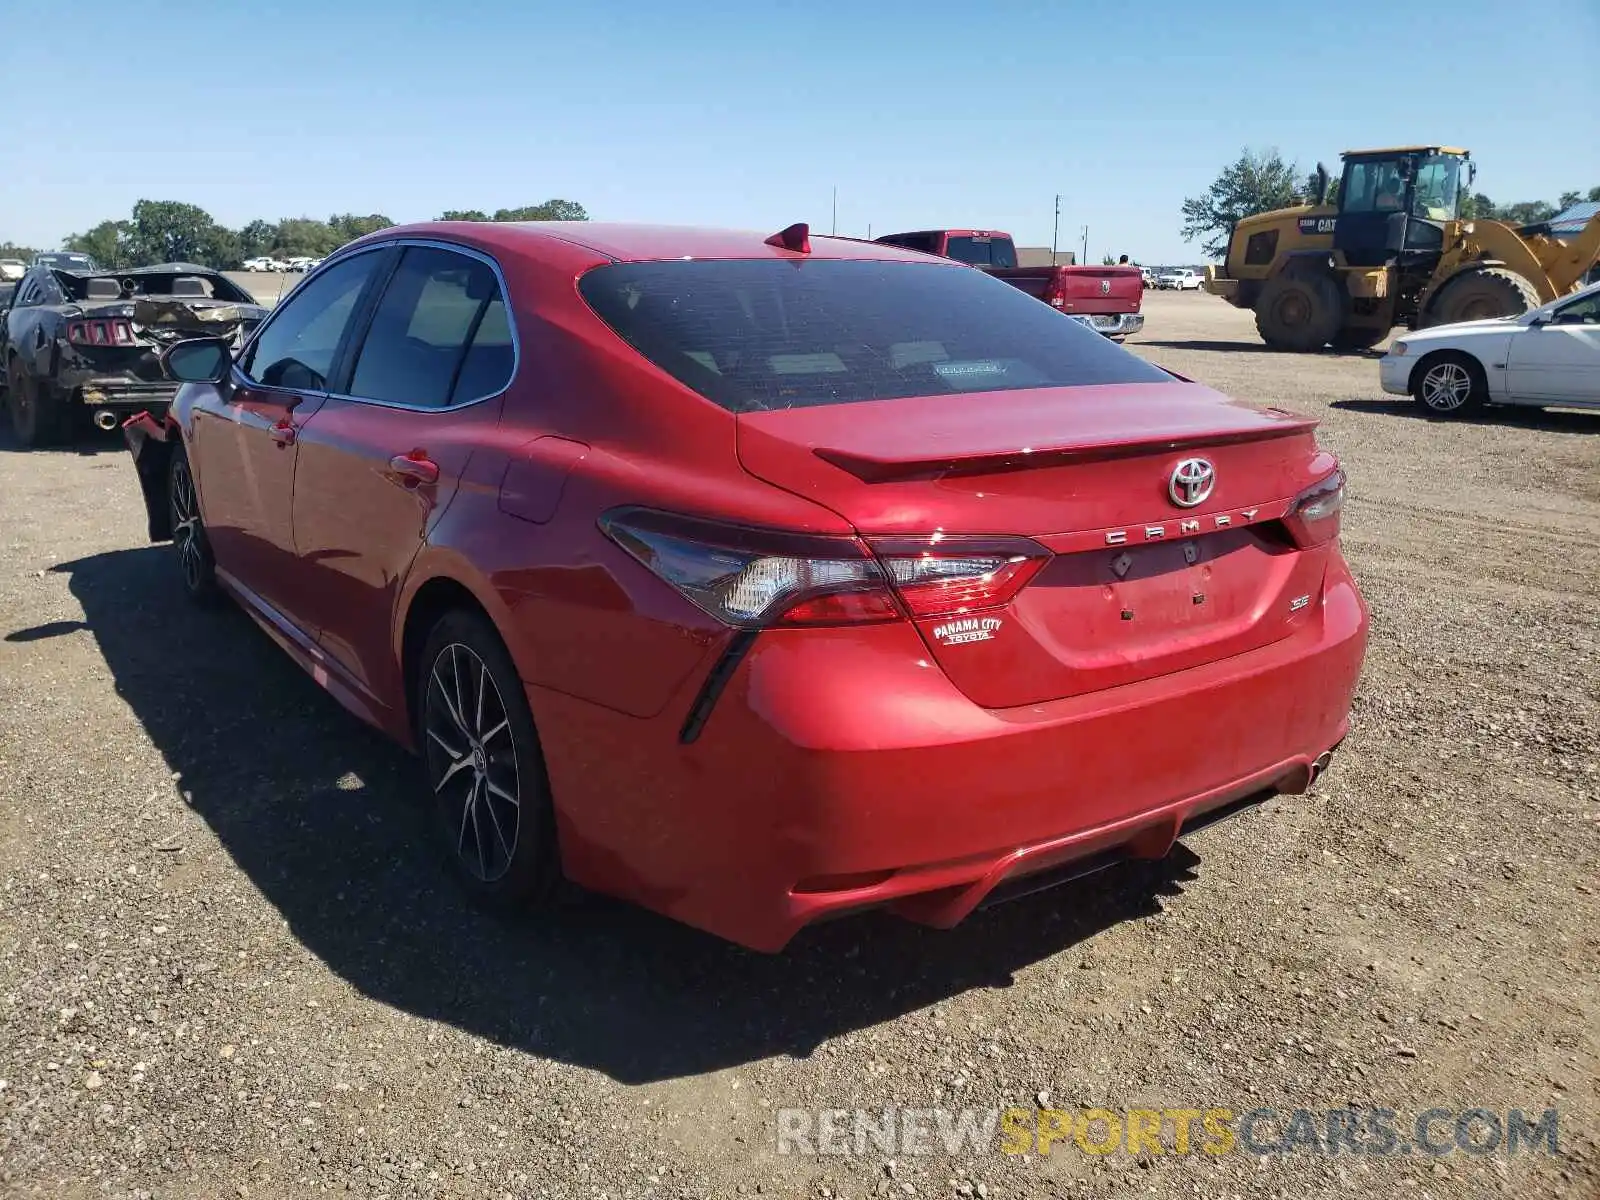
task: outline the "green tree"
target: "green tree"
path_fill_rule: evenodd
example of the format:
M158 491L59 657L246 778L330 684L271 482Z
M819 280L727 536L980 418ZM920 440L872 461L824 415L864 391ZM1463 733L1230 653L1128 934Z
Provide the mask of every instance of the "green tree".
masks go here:
M22 246L8 241L0 244L0 258L7 258L18 259L24 262L31 262L32 258L40 252L36 248Z
M232 232L220 226L202 209L195 205L172 201L139 200L134 206L128 242L130 265L145 265L167 262L193 262L210 266L230 266L237 252L235 237Z
M308 217L295 218L283 218L278 224L273 245L274 253L286 257L323 257L339 247L346 239L342 239L323 221Z
M1238 160L1226 167L1203 195L1184 199L1182 236L1190 242L1202 239L1205 253L1214 258L1224 255L1232 228L1241 218L1293 205L1303 175L1295 164L1284 160L1276 148L1255 152L1247 148Z
M492 219L497 222L550 221L585 221L589 219L586 211L582 205L571 201L553 198L537 205L514 208L503 208L496 211Z
M395 223L383 214L371 214L364 216L353 214L336 214L329 217L327 224L334 237L338 239L338 246L391 226Z
M236 235L238 252L242 260L266 255L273 249L277 235L277 225L257 218L241 228Z
M99 266L114 269L129 265L133 255L130 245L132 226L128 221L105 220L84 233L70 235L62 241L63 249L88 254Z
M1549 220L1558 211L1556 207L1545 201L1535 201L1509 205L1496 211L1497 219L1516 225L1535 224Z
M488 215L481 210L447 210L436 219L442 221L473 221L484 222L490 219Z

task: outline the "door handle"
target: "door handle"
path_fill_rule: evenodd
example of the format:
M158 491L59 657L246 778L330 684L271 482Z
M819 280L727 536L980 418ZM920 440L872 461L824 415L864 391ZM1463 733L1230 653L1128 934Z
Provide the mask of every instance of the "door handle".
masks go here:
M424 451L416 450L406 454L393 456L389 462L391 478L405 487L414 487L420 484L431 484L437 482L440 472L437 463L427 457Z
M282 448L294 443L297 437L296 428L286 417L271 426L269 432L273 441Z

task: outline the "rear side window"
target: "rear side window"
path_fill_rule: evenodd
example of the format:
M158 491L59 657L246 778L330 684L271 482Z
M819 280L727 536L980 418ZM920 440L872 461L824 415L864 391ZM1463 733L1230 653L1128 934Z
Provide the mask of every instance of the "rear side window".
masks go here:
M1009 239L977 236L953 236L948 239L946 247L947 256L957 261L981 267L1011 268L1017 265L1014 245Z
M928 395L1139 382L1171 382L1171 376L1009 284L970 269L932 263L819 260L712 260L626 263L597 267L582 276L580 291L599 316L644 357L702 396L735 413Z
M481 259L438 248L408 246L379 303L355 365L348 391L357 398L427 407L441 407L487 397L503 389L510 380L514 353L503 297L494 271Z

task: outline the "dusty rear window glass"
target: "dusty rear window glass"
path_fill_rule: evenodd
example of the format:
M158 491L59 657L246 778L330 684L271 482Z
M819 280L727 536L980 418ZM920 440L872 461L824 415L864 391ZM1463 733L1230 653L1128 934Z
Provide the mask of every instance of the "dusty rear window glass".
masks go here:
M594 268L580 280L581 292L597 314L644 357L696 392L734 413L929 395L1085 385L1172 381L1169 375L1009 284L964 266L877 261L714 260L625 263Z
M955 260L974 265L1001 268L1015 268L1017 264L1014 246L1010 239L973 236L953 236L948 239L946 248L947 256Z

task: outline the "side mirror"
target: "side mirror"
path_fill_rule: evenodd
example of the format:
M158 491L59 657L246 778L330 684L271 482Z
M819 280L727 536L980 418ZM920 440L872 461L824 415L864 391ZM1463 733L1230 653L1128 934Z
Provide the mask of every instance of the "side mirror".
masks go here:
M161 365L167 377L179 382L209 382L218 383L226 379L232 363L232 350L230 342L221 338L207 337L181 341L168 346L160 356Z
M1551 324L1553 320L1552 316L1548 314L1539 314L1530 317L1527 323L1530 328L1536 328L1545 326Z

